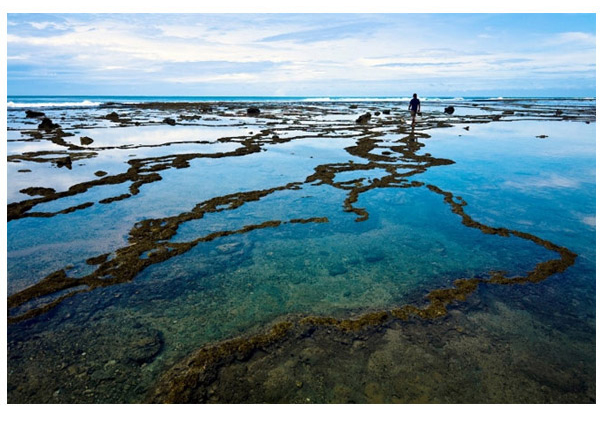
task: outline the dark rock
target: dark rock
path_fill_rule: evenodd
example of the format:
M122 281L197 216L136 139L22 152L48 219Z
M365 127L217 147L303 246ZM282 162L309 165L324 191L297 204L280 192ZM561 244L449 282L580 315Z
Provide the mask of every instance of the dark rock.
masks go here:
M20 190L20 193L26 194L30 196L47 196L51 195L55 193L55 191L53 188L37 187L29 187L24 189Z
M21 169L17 171L19 172L26 173L31 172L31 170L29 169Z
M547 135L542 135L544 134L536 136L536 138L543 138L541 139L545 138L549 138L548 137Z
M454 113L455 112L455 108L453 106L449 106L445 108L444 111L446 114L450 114L450 115Z
M117 113L113 111L105 116L104 118L109 120L113 122L119 122L120 118L120 117Z
M46 133L51 132L55 130L61 126L58 124L53 123L51 119L44 117L46 118L43 118L41 123L38 126L38 130L48 132Z
M510 110L506 110L501 114L506 115L513 115L514 113L515 112Z
M465 129L463 130L469 131L470 127L468 126L462 128Z
M349 108L352 109L357 109L358 107L358 105L350 105Z
M556 116L559 116L563 114L562 110L558 109L557 109L555 113Z
M251 107L247 109L247 114L250 115L259 115L261 111L260 110L259 108L255 107Z
M26 117L28 118L32 118L45 117L45 113L36 111L28 110L26 110Z
M56 165L58 168L65 167L70 170L72 169L72 160L70 156L65 157L67 158L61 158L56 160Z
M387 115L391 115L390 114L391 111L389 110L385 110L384 109L383 114Z
M80 144L83 145L89 145L94 142L92 138L85 136L84 137L80 137Z
M356 123L358 124L362 124L363 125L368 123L372 116L371 115L369 112L366 113L360 116L356 119Z
M377 111L374 113L376 117L377 116L378 116L382 113L379 111Z
M107 172L100 170L93 173L98 177L102 177L107 175Z
M172 118L168 118L170 117L163 119L163 123L165 123L169 125L174 126L176 125L176 121Z

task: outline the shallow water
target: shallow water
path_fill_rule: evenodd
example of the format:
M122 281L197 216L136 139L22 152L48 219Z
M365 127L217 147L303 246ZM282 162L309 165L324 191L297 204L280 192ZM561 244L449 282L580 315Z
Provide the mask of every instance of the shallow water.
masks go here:
M276 321L291 319L295 328L284 340L267 344L250 356L219 360L217 372L190 401L251 402L592 402L595 398L595 112L589 102L574 105L589 110L586 116L566 107L561 117L555 115L557 104L525 102L529 107L505 102L458 106L455 116L444 115L441 104L428 104L414 133L397 113L376 115L367 126L356 125L355 118L366 111L402 109L403 104L367 104L275 105L259 118L244 116L245 104L220 105L201 119L162 125L164 117L178 118L190 110L119 108L123 127L106 120L97 108L47 111L69 134L50 142L51 134L31 139L36 124L16 110L9 113L8 186L8 396L10 402L139 402L178 376L165 372L204 346L236 337L255 338ZM391 319L350 332L316 324L308 334L302 317L321 316L345 320L411 305L425 307L428 292L452 288L457 279L477 279L479 287L433 318ZM573 263L529 282L494 284L495 270L519 278L556 259L564 247L577 255ZM88 147L77 146L83 134L95 139ZM519 107L522 116L501 113ZM483 226L481 230L466 223L466 217ZM508 236L488 229L517 231Z

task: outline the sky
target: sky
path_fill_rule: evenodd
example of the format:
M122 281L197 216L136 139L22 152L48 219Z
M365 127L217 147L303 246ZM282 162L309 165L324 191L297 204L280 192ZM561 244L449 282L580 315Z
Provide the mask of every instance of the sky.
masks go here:
M166 95L223 96L407 96L415 92L424 97L433 96L572 96L595 97L596 65L596 14L55 14L24 14L8 13L7 18L7 95Z

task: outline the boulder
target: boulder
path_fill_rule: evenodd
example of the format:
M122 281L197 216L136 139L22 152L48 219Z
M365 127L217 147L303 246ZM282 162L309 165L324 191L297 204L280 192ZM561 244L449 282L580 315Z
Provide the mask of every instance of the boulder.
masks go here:
M105 119L107 119L114 122L119 122L120 117L119 116L116 112L111 112L105 116Z
M92 138L85 136L81 137L80 138L80 144L83 145L89 145L93 143L94 142Z
M170 117L163 119L163 123L165 123L169 125L174 126L176 125L176 121L172 118L168 118Z
M51 119L44 117L41 122L38 126L38 130L47 132L51 132L55 130L61 126L58 124L53 123Z
M45 113L36 111L28 110L26 110L26 117L28 118L32 118L45 117Z
M366 113L360 116L356 119L356 123L359 124L363 125L368 123L372 116L371 115L369 112Z
M55 163L58 168L65 167L70 170L72 169L72 160L70 156L65 157L67 158L60 158L55 161Z
M454 113L455 109L453 106L449 106L445 108L444 111L446 114L450 114L450 115Z
M260 110L259 108L255 107L251 107L247 109L247 115L259 115L261 111Z

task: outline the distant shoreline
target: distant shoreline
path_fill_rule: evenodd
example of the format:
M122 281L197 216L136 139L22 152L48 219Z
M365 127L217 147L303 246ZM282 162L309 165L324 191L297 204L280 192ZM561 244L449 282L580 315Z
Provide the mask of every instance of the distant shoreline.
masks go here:
M124 96L78 95L8 95L7 100L7 108L17 109L21 108L62 107L92 107L104 105L108 103L128 104L154 102L172 102L195 103L235 102L252 103L262 102L267 103L358 103L385 102L396 103L409 101L412 97L388 96L364 96L360 97L344 96ZM596 97L507 97L469 96L463 97L441 96L426 96L420 98L422 102L430 103L485 102L513 102L536 101L566 102L571 101L586 102L595 102Z

